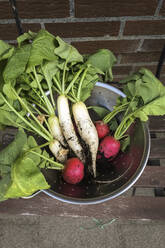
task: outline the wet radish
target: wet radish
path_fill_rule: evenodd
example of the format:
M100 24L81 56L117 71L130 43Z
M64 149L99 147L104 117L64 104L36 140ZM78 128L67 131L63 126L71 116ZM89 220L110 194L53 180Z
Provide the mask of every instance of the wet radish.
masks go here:
M105 124L103 121L99 120L100 121L96 121L95 124L96 129L98 134L99 139L101 139L105 137L110 131L108 124Z
M84 164L77 158L71 158L66 161L64 169L62 175L64 180L68 183L72 184L76 184L80 182L84 177Z
M99 153L99 155L98 154L97 158L100 158L100 156L98 156L100 155L104 156L104 158L110 159L115 157L118 153L120 149L120 141L116 140L113 136L108 136L104 137L102 141L101 141L98 149Z

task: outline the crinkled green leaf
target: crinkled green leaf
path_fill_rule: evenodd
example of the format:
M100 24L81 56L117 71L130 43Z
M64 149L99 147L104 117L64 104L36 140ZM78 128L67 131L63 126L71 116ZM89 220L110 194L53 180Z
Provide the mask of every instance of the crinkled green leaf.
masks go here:
M22 121L9 107L4 101L1 94L0 95L0 124L7 126L11 126L18 127L17 124L18 123L22 123ZM27 114L27 110L23 109L17 100L14 101L10 99L8 99L8 102L18 111L21 116L25 116Z
M52 79L57 72L59 70L57 66L58 64L58 60L56 60L54 61L46 62L42 67L42 71L46 80L48 85L49 85L50 89L52 86Z
M122 120L114 135L116 139L121 139L126 131L133 121L134 119L138 118L142 121L147 121L149 116L154 116L165 115L165 86L154 76L152 72L145 68L141 68L139 71L127 77L123 83L127 83L124 88L124 92L126 96L122 101L121 98L117 101L117 105L114 111L118 108L120 109L121 105L126 103L127 105L126 111Z
M100 49L95 53L89 56L86 63L92 64L93 66L98 68L105 74L104 78L104 82L111 81L113 80L112 68L114 64L117 61L115 56L114 55L110 50L106 49Z
M23 130L20 129L17 134L14 141L10 144L4 149L0 153L0 170L3 165L3 173L0 173L1 176L3 176L0 180L0 201L10 198L16 198L25 196L29 196L38 190L44 189L48 189L50 187L46 181L45 178L39 168L39 164L43 161L38 154L41 154L41 150L38 146L35 140L32 136L27 137ZM32 148L37 154L30 152Z
M100 118L101 119L103 119L109 112L109 110L107 108L99 106L90 106L90 108L94 110Z
M132 81L138 81L136 80L140 79L141 75L138 71L137 73L132 73L134 74L129 75L125 78L119 81L119 83L123 84L126 83L130 82L130 81L134 82Z
M152 81L152 82L156 82L154 83L159 84L160 83L159 79L157 79L153 73L149 70L145 68L141 68L139 71L140 74L141 72L142 78L143 81L148 83Z
M18 127L18 124L22 123L22 120L14 113L13 112L4 110L0 108L0 124L2 125L9 126ZM24 113L23 116L25 113L24 111ZM23 114L23 111L22 112Z
M81 62L83 61L83 57L82 56L78 51L76 48L65 42L59 37L57 35L56 39L58 43L59 46L56 49L55 47L54 53L60 57L61 58L65 60L67 60L68 64L70 62Z
M11 170L11 166L12 164L19 156L21 152L22 148L26 142L26 136L23 130L19 130L17 133L15 138L13 142L8 145L7 147L0 151L0 174L1 178L0 181L0 201L5 200L5 194L7 190L11 183L11 175L10 177Z
M26 135L22 129L20 129L17 133L13 142L8 145L7 147L0 152L0 164L7 165L11 165L16 159L19 156L20 152L27 141L27 139Z
M43 64L41 63L44 61L42 60L53 61L57 59L57 57L54 53L55 45L55 37L51 34L45 30L40 30L37 34L31 45L32 46L31 50L30 59L29 57L28 67L27 71L31 71L34 66Z
M50 162L46 160L42 160L40 164L39 163L39 168L45 168L50 165ZM50 157L47 151L44 149L42 153L42 155L46 157L47 158L49 158ZM54 158L50 158L53 159L54 161Z
M12 56L10 57L8 62L4 70L3 74L5 82L11 81L15 79L21 74L24 72L29 59L31 47L31 45L29 44L20 48L16 48Z
M7 62L7 60L3 60L1 61L0 62L0 92L2 92L4 85L5 81L4 83L3 72Z
M3 177L7 174L10 173L11 169L10 165L8 165L0 164L0 177L4 178Z
M137 95L142 97L144 104L145 104L160 96L160 90L158 86L155 82L151 81L148 83L143 83L142 79L140 83L136 82L136 93Z
M89 68L88 66L87 72L84 79L82 83L80 94L80 100L84 102L85 101L89 98L96 83L99 79L99 77L97 73L97 67L95 71L95 67L91 66ZM75 83L74 88L75 95L77 95L78 91L81 78L81 76L80 76ZM84 65L83 66L84 68Z
M32 159L28 157L24 158L25 157L19 157L12 166L11 175L11 180L12 182L10 186L7 190L4 196L6 198L15 198L28 196L39 190L46 189L47 189L51 186L49 186L40 170Z
M36 141L33 136L29 136L27 140L27 144L24 146L23 150L26 151L27 151L35 147L36 147L35 152L38 152L36 153L41 154L41 150L42 149L38 148L38 145ZM34 163L38 166L41 160L41 158L37 155L29 152L28 154L27 152L27 157L33 160Z
M117 129L118 125L117 119L114 117L108 124L111 132L113 132Z
M37 33L30 31L28 32L23 34L18 37L17 38L18 45L19 47L25 44L23 44L26 40L28 42L33 40L37 35Z
M7 190L9 187L11 183L11 178L9 173L7 174L1 179L0 180L0 202L6 200L5 196L3 195L5 195Z
M6 83L5 85L4 83L3 91L6 96L11 99L16 100L17 98L13 92L12 88L13 90L13 85L10 83Z
M156 99L145 105L141 108L135 112L134 116L141 119L141 121L147 121L149 115L154 116L165 115L165 95L161 97L159 97Z
M7 43L1 40L0 41L0 61L6 59L7 59L11 57L13 53L15 48Z

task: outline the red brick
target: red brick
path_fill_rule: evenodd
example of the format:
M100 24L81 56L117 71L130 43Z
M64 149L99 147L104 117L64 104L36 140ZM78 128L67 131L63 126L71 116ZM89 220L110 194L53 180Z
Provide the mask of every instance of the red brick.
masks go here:
M148 39L144 40L144 42L142 46L141 51L147 51L145 52L152 51L162 51L163 47L165 44L165 39Z
M130 21L126 22L126 23L124 31L124 35L160 35L165 34L165 20L156 20L150 21L146 20L144 21Z
M99 17L130 16L136 16L153 15L157 6L157 1L155 0L145 0L141 1L137 0L126 0L128 1L121 0L115 1L117 0L106 1L108 0L97 0L93 1L85 0L75 0L75 13L76 17Z
M43 0L37 1L39 0L18 0L16 1L18 10L20 18L61 18L68 17L69 15L69 1L67 0L59 1L61 0L46 0L48 1ZM0 19L9 19L13 18L13 14L11 10L11 6L10 6L9 2L4 1L0 2Z
M132 70L132 66L114 66L112 70L113 74L114 75L118 76L119 75L126 75L130 74L130 73Z
M157 62L159 60L160 56L160 52L153 52L149 53L141 52L137 52L139 53L125 54L121 54L122 58L121 57L121 61L120 63L122 64L127 63L125 64L130 63L137 63L146 62L144 63L151 62Z
M68 17L69 15L69 1L67 0L59 1L61 0L39 0L41 1L35 0L20 0L22 1L17 0L17 5L20 17L23 18L61 18Z
M17 38L18 34L17 28L15 24L0 24L0 29L1 39L6 40L15 40ZM40 24L23 24L23 30L26 32L30 30L36 32L40 30L41 28Z
M86 53L91 53L96 51L96 50L104 48L109 49L113 52L116 53L128 53L135 52L138 47L139 43L139 40L109 40L111 41L106 40L104 41L92 41L76 42L72 42L72 46L73 44L80 52L85 54Z
M0 0L0 19L9 19L13 18L13 16L10 4L9 5L9 1L7 2L3 1L1 2Z
M100 36L109 35L113 36L118 35L119 30L120 26L120 22L79 22L75 23L55 23L45 24L46 29L50 32L56 35L58 35L62 37L93 37Z

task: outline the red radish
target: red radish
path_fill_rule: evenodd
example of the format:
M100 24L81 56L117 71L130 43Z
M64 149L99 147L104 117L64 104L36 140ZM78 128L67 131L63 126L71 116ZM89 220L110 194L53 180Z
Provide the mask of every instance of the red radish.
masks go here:
M72 184L76 184L78 183L83 179L84 175L84 164L77 158L71 158L67 160L63 171L63 175L62 173L64 180L68 183Z
M106 136L110 132L109 127L109 126L102 121L100 120L101 121L96 121L95 124L99 139L100 139Z
M120 149L120 142L117 140L112 136L106 136L100 143L98 151L102 154L104 155L104 157L109 159L110 158L115 157L118 153Z

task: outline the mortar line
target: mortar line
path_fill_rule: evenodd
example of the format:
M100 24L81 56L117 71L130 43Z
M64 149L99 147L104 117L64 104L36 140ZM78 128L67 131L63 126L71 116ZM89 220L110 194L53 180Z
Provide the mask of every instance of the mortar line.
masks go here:
M147 66L151 65L149 66L156 65L157 65L157 62L136 62L134 63L127 63L115 64L116 67L123 66L121 67L128 66L144 66L142 65L146 66L149 65ZM136 55L136 52L135 53Z
M114 41L112 40L116 41L120 39L119 38L118 36L103 36L99 37L84 37L68 38L63 38L63 37L61 38L67 42L71 43L72 42L86 42L103 41ZM139 48L140 50L140 45L142 45L142 39L161 39L165 40L165 36L163 35L153 36L155 35L149 36L145 35L147 36L142 35L144 36L123 36L121 40L120 38L121 42L123 40L129 40L127 41L136 40L140 40L139 46L137 50L135 51L140 51ZM14 40L6 40L6 42L13 43L16 41Z
M164 0L159 0L157 6L157 8L156 8L154 16L158 16L162 7L163 3Z
M120 25L119 34L119 38L120 40L123 36L125 25L126 21L124 19L123 21L121 21Z
M119 40L119 37L117 36L101 36L97 37L78 37L72 38L74 37L68 38L70 37L65 38L65 40L73 42L77 42L94 41L106 41L115 40ZM140 46L142 43L142 39L165 39L165 35L148 35L150 36L146 35L138 36L132 35L134 36L123 36L121 40L140 40L140 43L138 48L140 48Z
M41 23L39 22L48 23L58 23L75 22L103 22L120 21L129 21L133 20L137 21L150 20L165 20L165 16L140 16L136 17L130 16L126 16L128 17L107 17L89 18L77 18L73 17L63 18L33 18L29 19L21 18L21 22L24 23ZM14 19L0 19L0 24L16 23Z
M41 24L41 29L45 29L45 24L43 22L39 24Z
M71 18L75 17L75 7L74 0L69 0L69 5L70 9L69 13L70 11L70 17L73 17Z
M113 75L114 78L123 78L128 76L128 74L122 74L118 75ZM130 70L129 74L131 74L135 72L135 66L134 69ZM162 74L162 76L165 76L165 74ZM113 70L113 69L112 68L112 70Z
M142 38L139 43L139 45L137 49L137 53L139 51L141 51L142 46L144 42L144 38Z
M117 64L115 65L122 65L120 64L122 57L122 55L120 53L117 57Z

